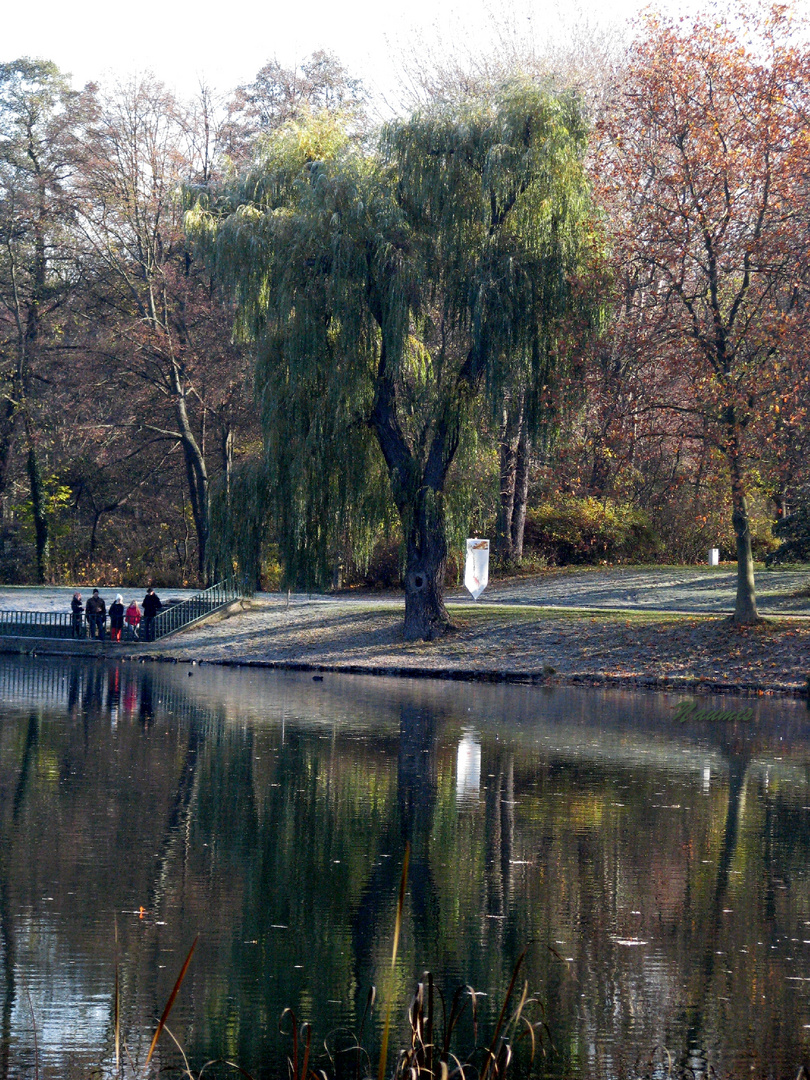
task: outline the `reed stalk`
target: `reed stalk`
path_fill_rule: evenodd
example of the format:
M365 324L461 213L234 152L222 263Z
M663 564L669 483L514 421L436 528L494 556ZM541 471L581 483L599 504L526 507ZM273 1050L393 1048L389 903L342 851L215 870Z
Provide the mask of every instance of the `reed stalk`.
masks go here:
M163 1030L176 998L186 974L199 938L199 933L195 938L163 1011L151 1043L144 1067L144 1072L148 1067L159 1039Z
M120 985L119 962L119 944L117 915L114 924L115 948L114 993L114 1029L115 1051L115 1061L116 1073L120 1075Z

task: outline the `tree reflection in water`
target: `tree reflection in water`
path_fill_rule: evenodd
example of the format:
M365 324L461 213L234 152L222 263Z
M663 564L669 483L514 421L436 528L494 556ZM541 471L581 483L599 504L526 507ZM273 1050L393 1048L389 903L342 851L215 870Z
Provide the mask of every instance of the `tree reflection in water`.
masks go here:
M24 985L37 1018L43 1078L111 1064L114 924L118 921L125 1034L133 1056L142 1055L183 957L198 929L201 943L171 1019L194 1065L225 1055L260 1077L282 1076L286 1048L276 1025L285 1005L314 1022L318 1036L357 1026L370 984L386 985L403 846L411 844L411 873L396 988L401 1016L414 980L429 966L446 995L464 981L484 992L482 1026L498 1008L515 959L526 945L530 989L545 1002L555 1048L543 1067L551 1077L617 1077L645 1072L654 1048L667 1046L680 1069L793 1077L804 1058L810 976L810 728L799 704L755 702L753 721L736 718L734 701L725 702L727 721L673 723L676 697L332 677L316 684L304 675L177 666L0 660L0 972L0 1077L33 1075L33 1038ZM177 1059L169 1042L159 1050L163 1066Z

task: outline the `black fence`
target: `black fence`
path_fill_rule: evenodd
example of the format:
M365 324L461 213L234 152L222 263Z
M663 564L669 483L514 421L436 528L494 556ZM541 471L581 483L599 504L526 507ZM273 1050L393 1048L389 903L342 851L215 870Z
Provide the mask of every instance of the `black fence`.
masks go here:
M141 628L149 640L156 640L173 633L248 595L239 579L228 578L184 601L166 606L152 621L151 626L145 626L146 620L142 621Z
M0 635L5 636L45 638L69 638L73 636L73 621L71 613L26 611L0 611Z
M151 620L143 618L136 629L125 624L121 641L154 641L181 630L248 594L237 578L230 578L216 584L186 600L168 604ZM6 611L0 609L0 636L44 639L81 640L88 638L89 630L84 614L73 616L71 612ZM104 637L110 632L105 628Z

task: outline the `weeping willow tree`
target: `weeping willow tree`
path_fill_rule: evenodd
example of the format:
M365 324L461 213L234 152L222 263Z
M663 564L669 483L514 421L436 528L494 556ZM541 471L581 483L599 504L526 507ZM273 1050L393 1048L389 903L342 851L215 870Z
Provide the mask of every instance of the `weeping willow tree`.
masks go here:
M373 152L346 141L333 121L322 119L289 126L270 139L258 167L212 202L199 199L187 219L207 260L235 297L240 330L256 342L257 383L276 526L287 571L328 576L331 550L339 539L362 545L392 502L400 519L405 549L405 639L433 639L450 625L443 594L447 555L446 484L466 426L476 422L485 406L497 416L505 395L519 387L533 422L539 424L550 371L564 351L562 341L571 318L583 303L576 284L587 253L589 202L581 164L587 135L576 97L520 83L482 100L439 105L385 128Z

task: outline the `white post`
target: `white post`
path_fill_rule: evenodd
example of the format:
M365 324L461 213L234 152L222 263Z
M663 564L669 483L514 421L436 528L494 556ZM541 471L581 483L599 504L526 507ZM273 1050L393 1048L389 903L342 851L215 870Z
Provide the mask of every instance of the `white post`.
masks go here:
M712 548L709 550L708 561L709 566L719 566L719 555L720 553L718 548Z

